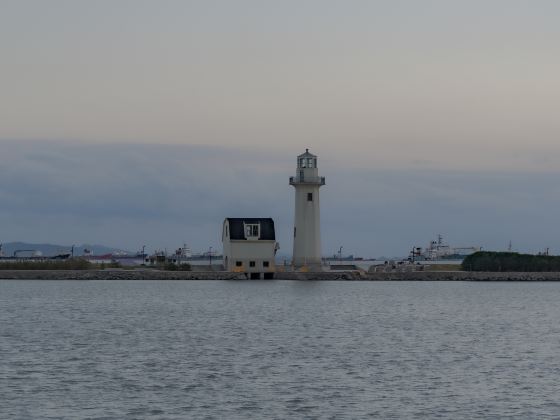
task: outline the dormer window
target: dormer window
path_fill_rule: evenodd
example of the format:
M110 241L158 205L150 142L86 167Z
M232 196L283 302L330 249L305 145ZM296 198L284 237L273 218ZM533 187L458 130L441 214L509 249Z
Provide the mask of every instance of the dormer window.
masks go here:
M256 240L254 239L259 239L260 235L260 224L245 224L245 235L246 239L251 239Z

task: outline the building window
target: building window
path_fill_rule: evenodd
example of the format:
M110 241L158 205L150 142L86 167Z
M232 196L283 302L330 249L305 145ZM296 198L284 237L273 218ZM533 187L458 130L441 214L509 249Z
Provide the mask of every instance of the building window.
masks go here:
M254 238L258 239L260 235L260 225L258 224L246 224L245 227L245 234L247 239L250 238Z
M300 168L305 168L306 166L306 160L305 158L301 158L300 161Z
M236 261L235 265L237 266L235 267L240 267L242 266L242 262L240 261Z
M294 239L296 236L296 227L294 227Z
M263 267L269 267L269 261L263 261Z
M307 201L313 201L313 193L307 193Z
M250 261L249 264L250 267L255 267L256 263L255 265L255 261Z
M313 168L313 160L312 158L308 158L307 167L309 168Z

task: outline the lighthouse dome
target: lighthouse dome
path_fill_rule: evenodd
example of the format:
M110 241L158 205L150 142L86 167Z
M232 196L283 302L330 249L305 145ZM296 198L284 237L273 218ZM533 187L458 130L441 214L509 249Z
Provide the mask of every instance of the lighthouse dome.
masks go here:
M306 149L306 152L298 156L298 158L306 158L310 157L312 158L316 158L317 156L309 152L309 149Z
M309 149L306 149L306 152L298 156L297 160L297 164L298 168L317 168L317 156L309 152Z

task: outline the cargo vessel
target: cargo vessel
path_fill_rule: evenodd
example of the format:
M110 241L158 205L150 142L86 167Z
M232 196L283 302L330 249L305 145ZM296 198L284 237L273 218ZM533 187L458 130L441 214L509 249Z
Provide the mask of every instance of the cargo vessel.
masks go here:
M414 261L426 261L449 260L462 260L469 255L476 252L481 251L482 247L478 246L470 246L454 247L444 242L442 235L438 235L437 240L432 240L425 248L419 247L413 247L413 248L410 254L409 260Z

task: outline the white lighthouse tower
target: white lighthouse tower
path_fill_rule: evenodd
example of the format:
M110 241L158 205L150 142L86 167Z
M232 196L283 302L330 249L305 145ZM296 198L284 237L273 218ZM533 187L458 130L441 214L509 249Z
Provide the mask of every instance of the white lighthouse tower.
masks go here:
M293 264L297 267L306 267L316 269L320 269L321 265L321 249L320 216L319 188L325 184L325 178L318 175L317 156L310 153L308 148L306 152L297 158L297 172L295 177L290 177L290 185L295 186L295 211L293 257Z

